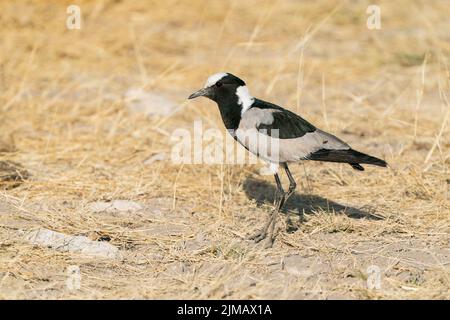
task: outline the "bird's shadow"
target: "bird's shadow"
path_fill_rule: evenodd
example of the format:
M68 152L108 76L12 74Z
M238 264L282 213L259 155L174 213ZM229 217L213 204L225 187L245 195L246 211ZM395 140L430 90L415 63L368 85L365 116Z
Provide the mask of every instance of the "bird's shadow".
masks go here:
M321 210L327 212L333 212L337 214L344 214L350 218L359 219L380 220L384 220L384 217L375 213L375 208L371 207L367 207L357 208L340 204L325 198L315 195L308 194L302 195L297 192L294 192L285 204L282 211L284 213L289 212L293 212L299 216L302 221L306 213L307 214L314 214ZM269 204L273 204L276 190L275 186L265 181L258 180L254 178L248 178L244 181L243 186L244 190L248 198L255 200L258 205Z

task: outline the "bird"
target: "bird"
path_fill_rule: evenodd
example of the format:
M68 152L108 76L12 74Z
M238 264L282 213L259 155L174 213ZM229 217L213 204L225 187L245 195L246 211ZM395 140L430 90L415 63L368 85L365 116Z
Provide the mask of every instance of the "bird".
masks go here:
M297 114L275 104L258 99L251 95L245 82L237 76L227 72L221 72L209 76L203 88L191 94L188 99L204 97L214 101L218 106L221 117L226 128L233 138L250 152L268 163L277 187L274 204L274 208L267 221L260 230L248 238L257 242L266 239L266 247L272 247L275 238L274 233L277 217L287 200L295 191L297 184L289 169L288 164L307 160L342 163L348 163L354 170L364 171L363 164L387 167L386 161L352 149L347 143L337 137L318 128ZM289 186L286 192L283 187L278 173L280 168L284 169L289 181ZM256 141L266 141L265 145Z

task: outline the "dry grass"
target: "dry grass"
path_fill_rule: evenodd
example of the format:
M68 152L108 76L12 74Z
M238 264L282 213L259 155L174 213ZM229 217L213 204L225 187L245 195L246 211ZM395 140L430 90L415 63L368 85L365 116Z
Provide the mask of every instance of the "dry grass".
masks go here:
M0 298L342 298L383 299L415 298L450 299L449 237L450 223L449 39L448 1L381 1L382 29L370 31L366 27L368 1L337 2L323 1L177 1L102 1L80 1L83 17L82 30L70 32L65 27L67 1L1 1L0 60L0 160L19 164L31 175L20 184L5 181L0 192ZM299 183L298 193L288 204L288 219L271 250L242 239L264 221L271 206L273 177L258 176L258 166L206 165L173 165L167 160L144 166L144 161L154 153L171 151L170 134L177 127L192 129L192 121L202 118L207 126L223 128L217 108L207 100L185 103L186 96L203 84L207 75L225 69L246 79L253 95L287 106L323 128L336 134L358 149L387 159L390 169L368 168L362 174L345 165L310 163L290 166ZM43 228L74 235L84 235L94 240L108 239L123 252L123 259L107 261L35 246L24 241L19 230L29 230ZM171 117L146 119L142 115L128 112L123 96L130 86L159 91L181 105ZM94 200L130 199L147 205L143 212L126 214L92 213L87 205ZM66 267L78 264L82 275L81 290L71 291L66 288ZM378 265L382 271L381 290L368 290L366 284L367 266ZM282 269L281 260L291 254L301 255L297 275ZM286 234L284 227L297 230Z

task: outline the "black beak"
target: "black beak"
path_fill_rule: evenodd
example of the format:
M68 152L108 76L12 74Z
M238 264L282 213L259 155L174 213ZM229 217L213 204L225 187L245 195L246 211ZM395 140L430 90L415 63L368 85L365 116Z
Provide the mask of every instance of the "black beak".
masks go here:
M193 99L200 96L211 97L212 91L213 90L209 87L205 88L203 88L195 92L188 97L188 99Z

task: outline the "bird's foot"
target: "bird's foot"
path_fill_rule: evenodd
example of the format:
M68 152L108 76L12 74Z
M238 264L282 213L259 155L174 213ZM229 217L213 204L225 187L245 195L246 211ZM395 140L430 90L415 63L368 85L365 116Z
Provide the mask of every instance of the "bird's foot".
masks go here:
M264 241L264 249L268 249L272 248L274 243L275 237L273 235L269 235L271 236L266 237Z
M271 248L273 245L275 239L274 232L276 221L276 214L272 214L271 218L269 220L263 228L252 235L247 239L252 240L254 240L256 244L257 243L263 240L265 240L264 248Z
M261 230L257 232L249 237L247 238L250 240L252 240L256 243L263 241L264 245L263 246L265 249L272 248L275 238L272 234L268 235L267 231Z
M255 243L259 243L259 242L263 241L264 245L262 246L266 249L271 248L273 245L275 238L276 237L272 234L274 233L268 233L268 232L264 230L261 230L257 232L249 237L247 238L250 240L254 240Z
M258 231L252 235L247 238L250 240L254 240L256 244L267 237L267 229L265 228L263 229Z

